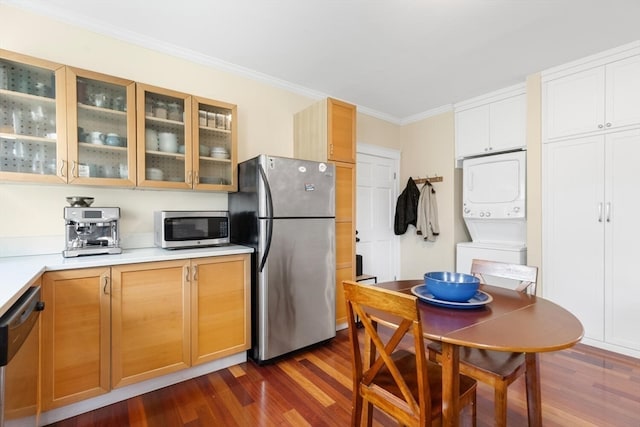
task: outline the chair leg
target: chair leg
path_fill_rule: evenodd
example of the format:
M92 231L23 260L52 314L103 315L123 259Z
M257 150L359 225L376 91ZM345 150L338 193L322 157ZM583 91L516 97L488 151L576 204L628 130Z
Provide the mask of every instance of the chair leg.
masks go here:
M477 423L477 397L475 392L474 391L472 402L471 404L472 408L472 427L476 427Z
M363 400L361 396L356 392L353 397L352 406L353 404L351 427L361 427L362 423L363 409Z
M372 404L367 402L366 406L364 408L364 412L365 420L364 427L372 427L373 419L373 406Z
M494 394L494 407L495 425L498 427L507 427L507 384L503 382L498 382L493 386L495 387Z

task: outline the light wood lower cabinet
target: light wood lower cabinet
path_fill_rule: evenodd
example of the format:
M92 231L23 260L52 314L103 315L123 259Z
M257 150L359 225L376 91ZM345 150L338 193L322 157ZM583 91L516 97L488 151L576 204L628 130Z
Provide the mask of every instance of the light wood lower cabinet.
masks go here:
M112 370L111 375L113 389L190 367L190 311L189 260L180 260L115 266L112 269Z
M196 365L246 350L251 346L250 321L250 290L247 285L250 281L250 256L246 255L204 258L192 260L191 303L191 364Z
M110 268L93 268L88 269L48 272L44 274L42 290L46 309L42 312L41 321L42 332L41 383L41 406L44 411L106 393L110 390L109 380L110 310L109 282Z
M163 375L244 351L250 347L250 254L134 264L108 267L49 272L43 276L43 296L46 306L42 316L42 389L41 393L42 409L46 411L106 393L113 389Z

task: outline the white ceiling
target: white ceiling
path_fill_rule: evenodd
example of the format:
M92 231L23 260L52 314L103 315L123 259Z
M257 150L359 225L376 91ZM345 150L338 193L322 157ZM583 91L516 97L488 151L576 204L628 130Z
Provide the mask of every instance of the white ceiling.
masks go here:
M308 94L335 97L358 105L360 110L395 123L406 123L444 106L522 82L530 74L640 39L640 0L180 0L0 0L3 3L23 8L121 39L202 62Z

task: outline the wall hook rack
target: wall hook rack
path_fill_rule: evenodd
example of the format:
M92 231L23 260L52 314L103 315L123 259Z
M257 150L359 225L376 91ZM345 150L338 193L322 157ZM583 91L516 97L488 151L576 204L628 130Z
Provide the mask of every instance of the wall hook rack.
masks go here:
M422 178L418 176L419 177L413 178L413 179L416 184L423 184L429 182L429 183L442 182L444 177L435 175L431 177L426 177Z

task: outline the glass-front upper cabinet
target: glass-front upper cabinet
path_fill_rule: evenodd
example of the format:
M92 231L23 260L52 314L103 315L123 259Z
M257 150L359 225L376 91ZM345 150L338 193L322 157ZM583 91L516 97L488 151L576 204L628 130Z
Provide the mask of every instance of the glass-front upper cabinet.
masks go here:
M232 191L236 191L237 187L236 177L237 151L237 126L236 117L238 108L234 105L198 97L194 97L193 108L193 154L194 176L194 188L198 189Z
M66 152L66 136L65 69L63 65L3 50L0 50L0 179L5 180L59 183L61 179L66 181L62 167Z
M192 163L191 124L191 97L186 94L144 84L137 83L137 136L138 140L137 157L137 186L142 187L169 188L192 188L194 176Z
M80 184L122 186L135 186L136 182L136 133L135 129L136 123L135 82L89 71L68 67L67 72L67 93L69 102L68 115L68 182Z

